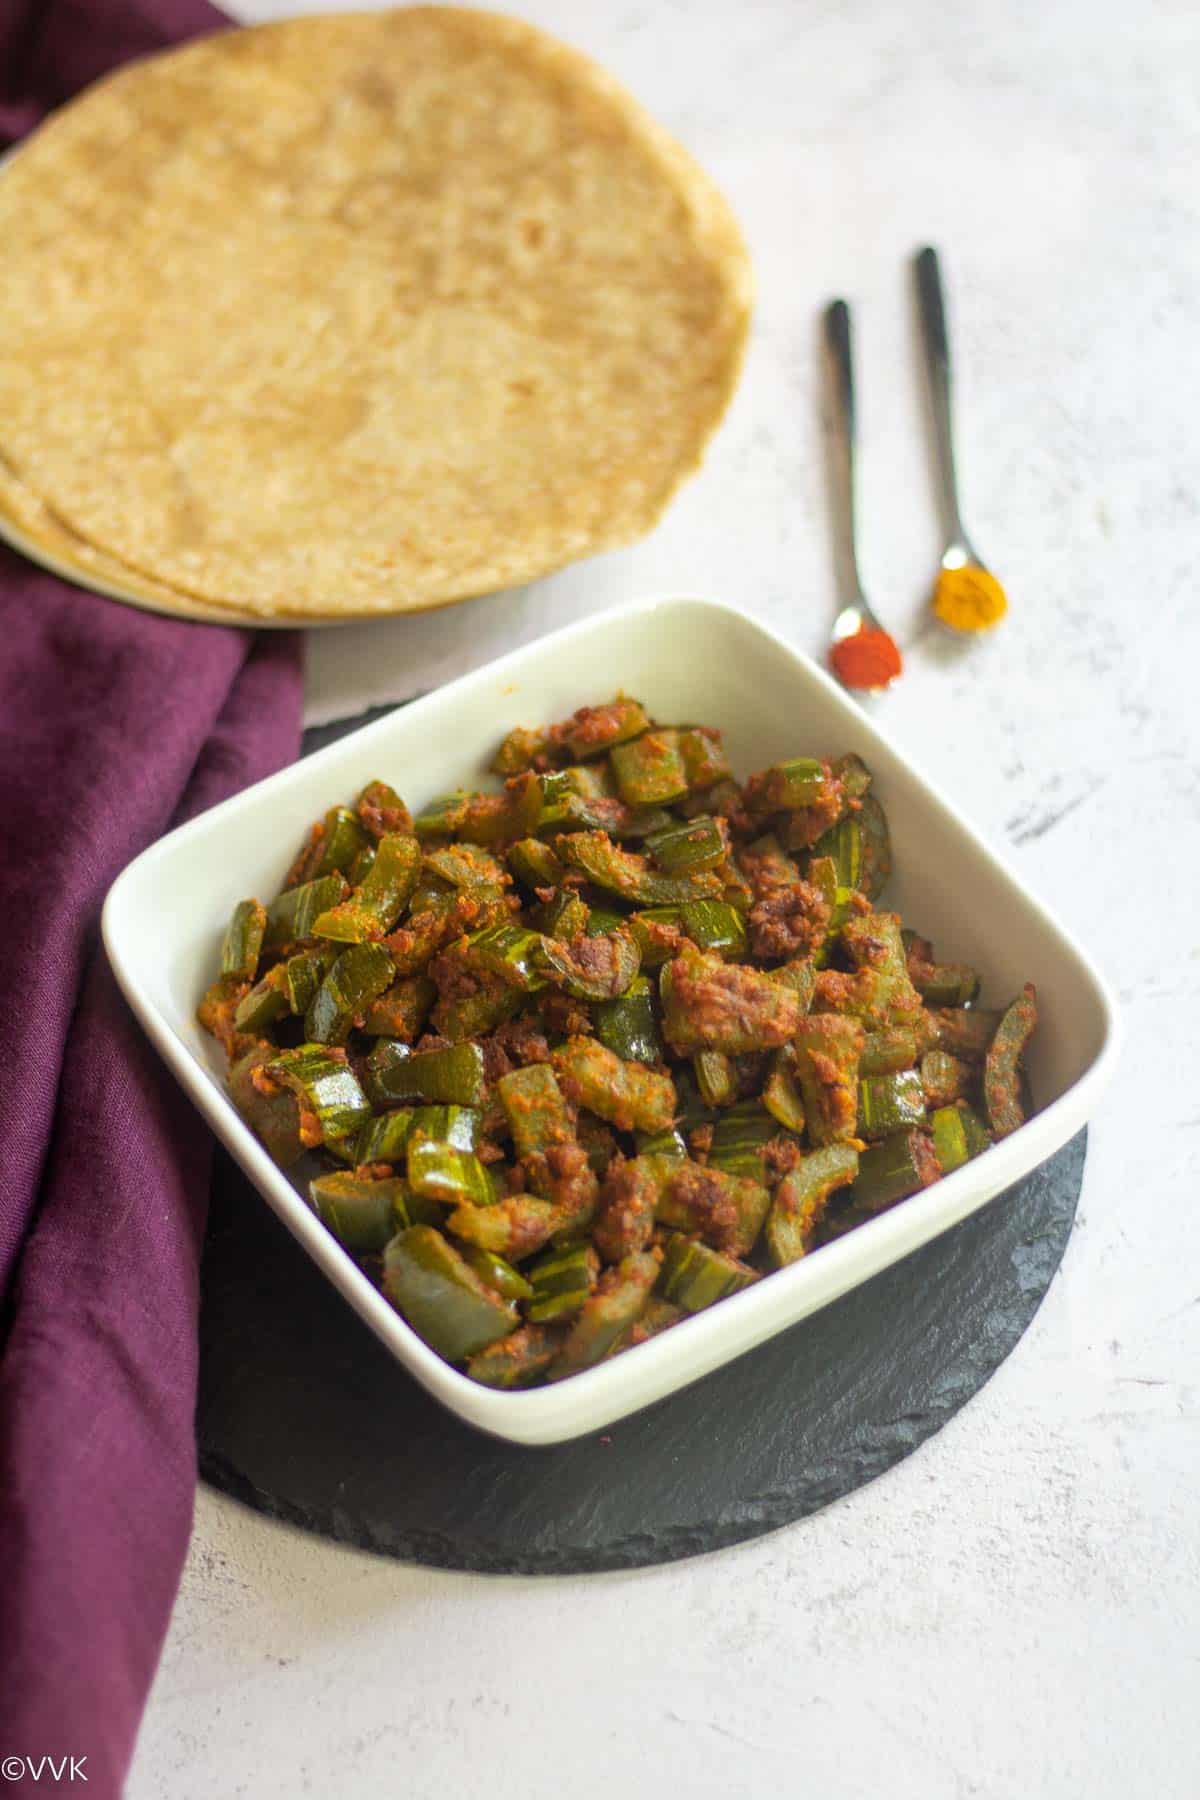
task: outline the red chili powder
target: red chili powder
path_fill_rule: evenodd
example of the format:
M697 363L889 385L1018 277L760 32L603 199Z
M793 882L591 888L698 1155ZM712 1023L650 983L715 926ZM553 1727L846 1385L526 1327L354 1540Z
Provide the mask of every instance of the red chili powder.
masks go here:
M863 627L857 633L833 643L830 653L830 663L835 673L846 687L854 689L878 689L886 686L902 672L902 661L898 646L885 630Z

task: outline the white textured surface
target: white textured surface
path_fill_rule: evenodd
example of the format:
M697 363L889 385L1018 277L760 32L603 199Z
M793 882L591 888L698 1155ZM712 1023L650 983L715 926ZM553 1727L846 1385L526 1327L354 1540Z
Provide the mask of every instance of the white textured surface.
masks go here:
M761 297L747 377L706 465L651 540L510 598L313 639L310 682L314 718L426 687L570 616L647 591L690 588L742 603L816 651L831 606L814 351L819 304L839 290L857 303L869 589L910 648L906 681L879 705L890 730L1015 861L1111 971L1125 1008L1126 1062L1093 1137L1078 1232L1033 1329L987 1388L942 1434L880 1482L805 1523L701 1562L630 1576L547 1583L440 1575L371 1559L272 1525L202 1490L191 1558L130 1785L133 1800L221 1795L516 1796L703 1794L1006 1800L1016 1794L1192 1800L1200 1784L1200 1512L1200 1210L1197 1206L1200 796L1196 684L1200 495L1195 347L1200 329L1200 14L1188 0L1136 9L1107 0L907 1L688 0L646 8L562 0L519 8L603 59L675 129L720 179L745 222ZM904 260L926 238L942 246L951 280L968 521L1010 588L1014 615L996 642L959 651L917 631L936 545ZM257 0L241 14L261 19L291 9Z

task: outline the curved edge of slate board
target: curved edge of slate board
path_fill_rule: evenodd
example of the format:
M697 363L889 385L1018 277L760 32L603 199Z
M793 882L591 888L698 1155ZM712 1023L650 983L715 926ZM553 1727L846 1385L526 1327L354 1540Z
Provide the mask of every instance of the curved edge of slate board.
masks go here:
M934 1434L981 1388L1023 1335L1052 1280L1070 1235L1084 1169L1086 1132L1039 1169L948 1233L756 1351L602 1434L535 1451L487 1439L447 1414L403 1372L223 1157L204 1265L198 1429L201 1474L214 1485L268 1515L363 1549L437 1567L500 1574L582 1574L664 1563L723 1548L807 1516L883 1473Z

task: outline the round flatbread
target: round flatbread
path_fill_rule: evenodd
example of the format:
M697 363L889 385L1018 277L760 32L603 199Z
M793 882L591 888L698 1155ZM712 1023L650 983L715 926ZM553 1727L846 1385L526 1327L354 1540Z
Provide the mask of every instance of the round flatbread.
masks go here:
M0 448L19 486L95 553L174 593L257 615L358 615L430 607L517 583L645 532L699 458L736 382L748 322L750 283L746 251L725 202L689 157L602 70L532 27L495 14L420 7L390 13L307 18L219 34L120 71L51 118L0 172Z
M250 624L273 623L241 610L201 601L140 575L88 543L60 521L15 476L0 455L0 536L33 560L80 586L149 610L220 624Z

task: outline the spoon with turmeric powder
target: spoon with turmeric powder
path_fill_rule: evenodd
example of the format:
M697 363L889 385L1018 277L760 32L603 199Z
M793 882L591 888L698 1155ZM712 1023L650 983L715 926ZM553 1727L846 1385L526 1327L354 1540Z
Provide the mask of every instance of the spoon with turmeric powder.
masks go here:
M925 247L915 258L917 300L928 374L942 509L947 541L932 595L932 610L942 622L956 631L976 633L990 629L1004 617L1008 605L1003 587L986 566L966 534L959 507L951 419L951 368L943 289L938 257L933 247Z

